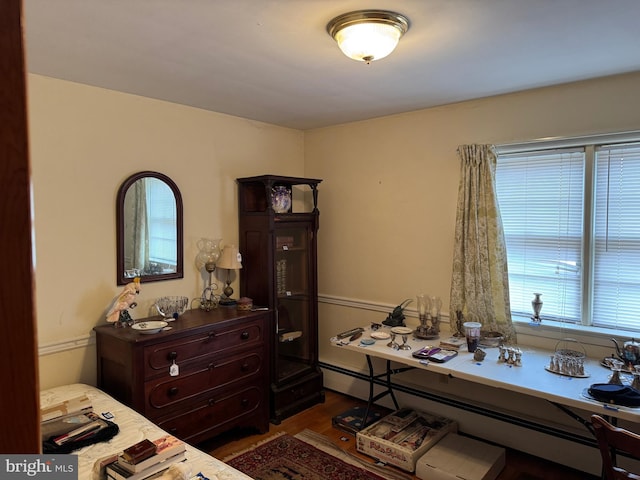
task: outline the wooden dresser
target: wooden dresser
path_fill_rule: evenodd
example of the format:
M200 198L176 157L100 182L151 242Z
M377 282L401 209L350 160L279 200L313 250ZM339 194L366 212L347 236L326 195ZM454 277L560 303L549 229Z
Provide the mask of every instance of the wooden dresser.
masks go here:
M155 334L141 334L130 328L116 328L110 325L96 327L98 386L104 391L139 412L165 430L190 443L197 443L237 426L254 427L264 434L269 428L269 342L272 329L272 311L240 312L233 307L221 307L210 312L195 309L186 312L170 325L173 329ZM170 375L170 366L175 363L180 373L174 376ZM159 320L160 316L147 319Z

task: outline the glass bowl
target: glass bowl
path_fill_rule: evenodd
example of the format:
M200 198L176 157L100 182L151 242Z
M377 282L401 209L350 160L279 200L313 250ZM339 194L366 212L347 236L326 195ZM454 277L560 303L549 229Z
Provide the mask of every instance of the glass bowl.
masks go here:
M495 331L481 331L480 341L480 345L487 347L496 347L501 346L504 338L502 333Z
M166 296L157 299L155 303L156 309L165 320L170 321L177 319L182 314L185 312L189 304L189 298L185 296Z

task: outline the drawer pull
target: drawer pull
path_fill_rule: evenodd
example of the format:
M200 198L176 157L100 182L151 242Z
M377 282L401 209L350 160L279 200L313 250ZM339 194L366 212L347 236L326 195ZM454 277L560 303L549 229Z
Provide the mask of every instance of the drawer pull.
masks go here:
M209 399L208 401L208 405L211 406L215 405L216 401L213 399Z
M249 400L247 398L243 398L241 401L241 405L244 407L248 406L249 404Z
M174 396L178 394L178 388L176 387L172 387L168 389L168 395L170 396Z
M248 363L247 364L246 362L241 365L241 371L244 372L248 371L250 367Z
M209 365L208 363L208 370L213 370L215 368L215 364L214 363L210 363Z
M241 335L241 339L244 340L246 340L250 338L250 336L249 332L245 331L243 331Z
M176 351L172 351L167 354L167 357L169 361L173 361L176 360L178 355Z

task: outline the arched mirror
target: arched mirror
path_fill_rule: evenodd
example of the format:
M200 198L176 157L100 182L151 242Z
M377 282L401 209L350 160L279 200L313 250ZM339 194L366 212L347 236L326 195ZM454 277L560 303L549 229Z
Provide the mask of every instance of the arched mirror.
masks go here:
M119 188L116 201L117 239L117 285L129 284L134 278L139 276L141 282L149 282L183 278L183 208L181 194L176 184L167 176L157 172L145 171L130 175Z

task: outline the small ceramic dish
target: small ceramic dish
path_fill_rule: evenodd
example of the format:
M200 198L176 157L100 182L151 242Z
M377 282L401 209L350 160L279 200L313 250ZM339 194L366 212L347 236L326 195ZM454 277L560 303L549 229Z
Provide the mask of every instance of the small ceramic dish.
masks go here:
M412 329L408 327L404 327L398 326L399 327L395 327L391 328L391 332L396 334L403 335L407 335L413 333L413 329Z
M371 332L370 336L372 339L379 340L385 340L390 338L390 334L388 332L382 331L373 331L375 332Z
M137 331L142 334L153 334L158 333L164 329L169 324L165 321L145 321L143 322L136 323L131 326L131 328Z
M369 338L364 338L360 340L360 344L363 345L372 345L375 343L375 339Z

